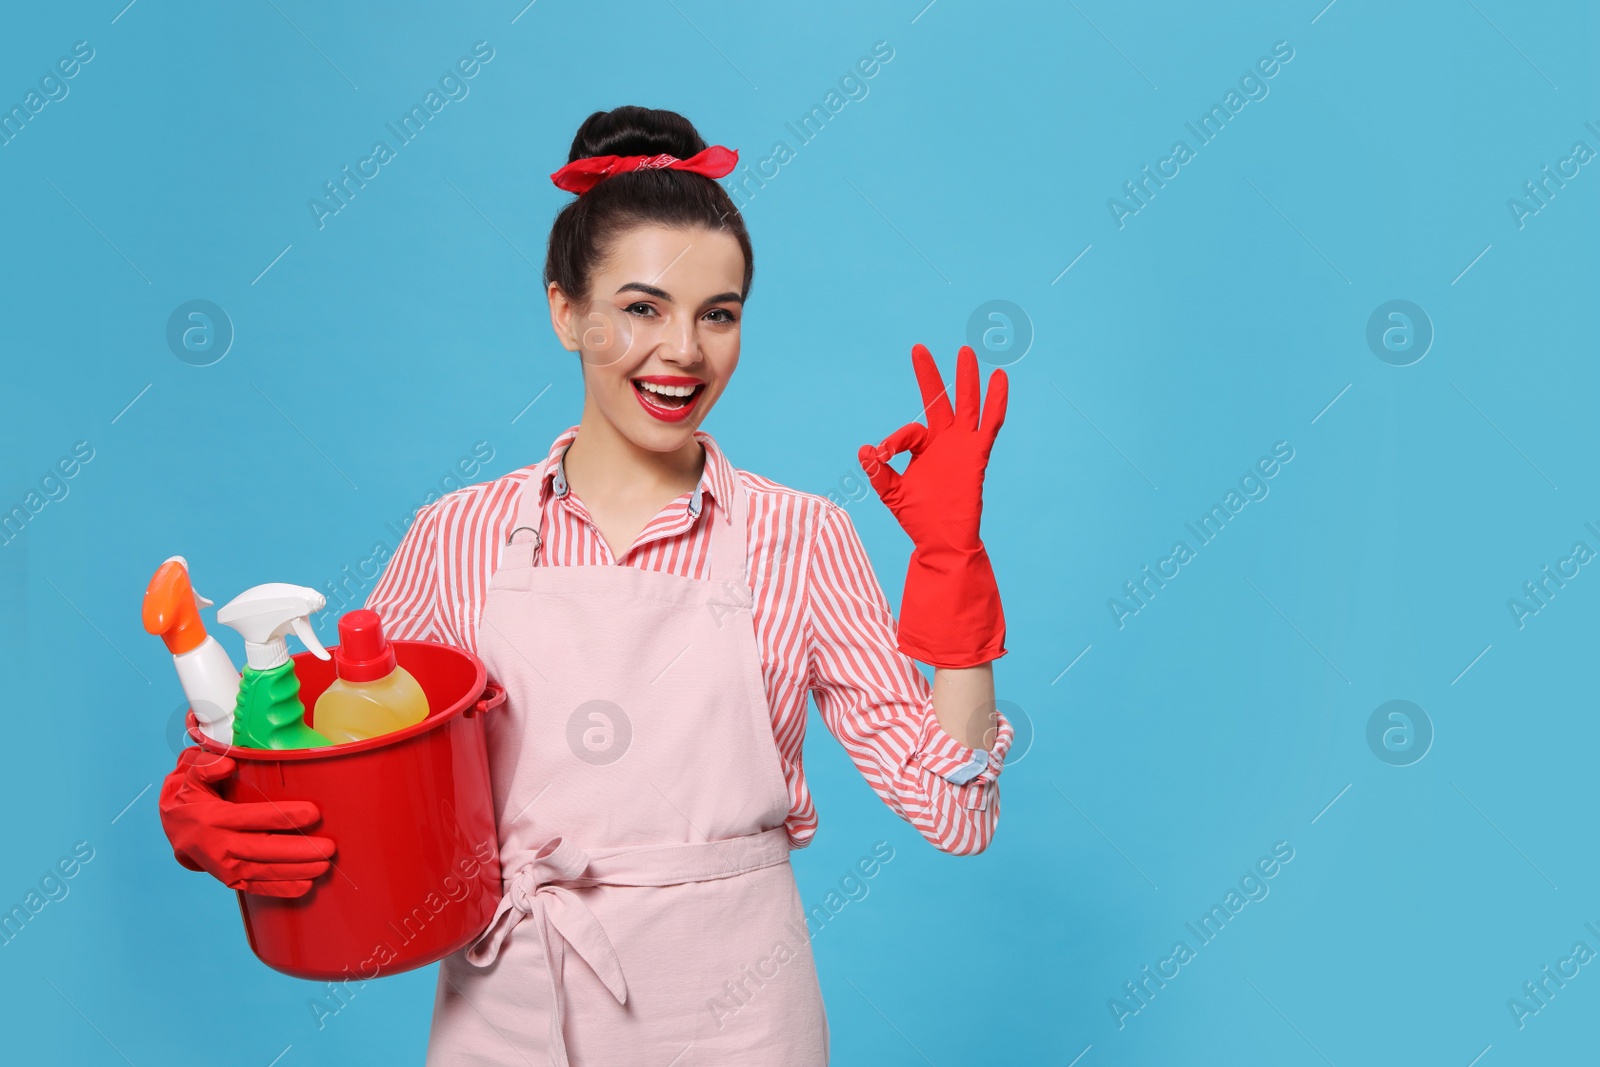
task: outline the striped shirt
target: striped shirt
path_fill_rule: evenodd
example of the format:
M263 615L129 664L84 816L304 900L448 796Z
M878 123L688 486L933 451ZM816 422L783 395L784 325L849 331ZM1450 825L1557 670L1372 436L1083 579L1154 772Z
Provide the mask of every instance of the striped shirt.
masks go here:
M955 854L974 854L988 846L999 816L998 778L1014 728L998 710L993 715L991 750L968 748L944 731L934 716L931 685L909 657L897 649L897 625L847 511L825 497L798 491L732 466L708 433L695 431L706 457L698 487L664 506L618 560L564 477L564 453L579 431L574 425L559 435L543 461L450 493L421 508L367 601L393 638L435 640L477 651L478 627L491 575L516 516L519 494L532 476L548 515L541 562L551 566L629 565L703 580L709 576L710 524L704 519L707 496L713 509L726 499L737 476L746 488L754 625L772 725L791 804L785 827L793 849L809 844L819 824L802 761L808 693L815 699L821 719L880 798L938 849Z

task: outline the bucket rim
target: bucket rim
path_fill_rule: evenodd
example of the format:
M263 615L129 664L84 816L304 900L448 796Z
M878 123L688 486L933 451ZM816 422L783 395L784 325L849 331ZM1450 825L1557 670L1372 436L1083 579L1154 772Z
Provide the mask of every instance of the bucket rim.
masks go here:
M485 710L499 705L504 699L504 689L488 679L486 666L480 658L468 650L438 641L397 639L389 643L395 646L428 646L434 649L444 649L470 661L475 671L473 687L450 707L439 713L431 713L422 721L395 731L360 740L310 748L284 749L260 749L217 742L201 732L193 708L188 711L186 725L188 736L207 752L237 760L275 762L327 759L362 753L418 737L462 716L479 704L485 704ZM311 652L300 652L291 657L296 660L313 657Z

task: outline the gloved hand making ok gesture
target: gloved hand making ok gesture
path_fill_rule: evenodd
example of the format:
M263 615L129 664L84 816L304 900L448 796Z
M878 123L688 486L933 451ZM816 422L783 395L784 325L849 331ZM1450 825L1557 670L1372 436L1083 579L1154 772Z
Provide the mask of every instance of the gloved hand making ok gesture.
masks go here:
M990 453L1006 412L1008 378L1002 369L993 370L981 416L977 358L972 348L964 345L958 352L954 409L930 350L919 343L912 348L912 362L921 391L927 425L912 421L876 445L862 445L857 456L872 486L914 542L903 595L899 625L899 649L907 655L936 667L958 668L980 665L1004 655L1005 624L996 580L980 534L983 480ZM904 473L896 473L888 462L903 450L913 455Z

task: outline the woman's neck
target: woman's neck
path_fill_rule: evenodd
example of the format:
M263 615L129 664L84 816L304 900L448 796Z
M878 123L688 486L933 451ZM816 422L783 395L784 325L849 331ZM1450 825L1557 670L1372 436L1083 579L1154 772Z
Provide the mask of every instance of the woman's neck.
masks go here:
M568 484L588 506L627 505L658 501L657 508L698 485L704 469L705 450L698 440L692 438L681 448L672 452L658 452L638 446L623 435L597 411L587 404L576 437L568 447L563 464Z

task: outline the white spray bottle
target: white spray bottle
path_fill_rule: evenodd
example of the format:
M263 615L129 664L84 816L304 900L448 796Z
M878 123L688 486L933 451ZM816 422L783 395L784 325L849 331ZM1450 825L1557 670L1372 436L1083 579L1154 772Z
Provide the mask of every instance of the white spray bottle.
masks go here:
M142 609L142 620L147 631L161 636L171 654L183 689L204 735L223 744L232 744L234 710L241 678L223 647L206 632L199 610L214 603L193 590L184 556L172 556L158 568L146 589Z

